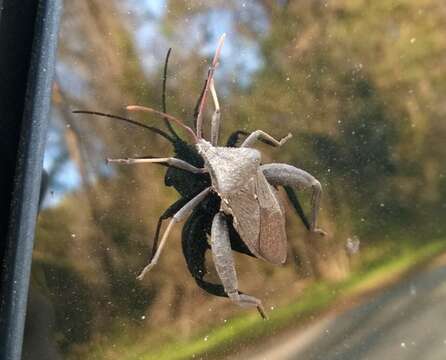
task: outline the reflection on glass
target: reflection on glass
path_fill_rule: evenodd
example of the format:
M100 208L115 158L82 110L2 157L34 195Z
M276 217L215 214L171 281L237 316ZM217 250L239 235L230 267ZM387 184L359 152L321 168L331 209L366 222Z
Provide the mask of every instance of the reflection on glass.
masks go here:
M173 359L194 358L341 359L416 358L441 359L446 345L442 329L445 263L440 255L446 247L442 218L446 201L444 99L445 15L439 2L375 2L229 1L223 2L82 0L65 4L53 98L52 125L48 138L45 161L49 184L38 224L25 335L24 359ZM164 183L166 168L155 164L107 165L103 159L149 156L172 157L174 148L163 136L115 120L71 113L77 108L128 116L124 106L136 103L161 110L164 58L169 47L173 47L167 74L167 112L192 124L195 106L218 38L224 31L227 35L215 81L222 110L221 140L226 140L234 130L252 131L260 128L279 139L292 131L294 137L279 149L256 143L264 163L283 162L306 170L322 181L323 195L319 224L330 234L322 238L310 235L281 190L286 209L288 260L281 267L235 252L240 290L262 299L270 319L264 322L254 309L241 309L225 298L210 296L198 287L186 266L181 245L182 223L174 227L158 264L141 282L135 278L147 261L159 216L180 197L176 191ZM136 120L167 131L163 120L151 115L132 114ZM207 281L218 282L211 256L206 252ZM297 193L306 214L310 216L311 192ZM205 133L208 137L213 107L209 104L204 116ZM182 129L174 127L181 137L188 138Z

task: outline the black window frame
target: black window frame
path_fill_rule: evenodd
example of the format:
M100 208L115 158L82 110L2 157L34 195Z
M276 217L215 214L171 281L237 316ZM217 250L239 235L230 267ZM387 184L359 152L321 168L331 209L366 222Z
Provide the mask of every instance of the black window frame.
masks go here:
M0 258L0 360L19 360L21 357L35 228L41 184L44 149L49 118L50 103L55 63L59 23L62 10L62 0L0 0L0 154L1 158L0 167Z

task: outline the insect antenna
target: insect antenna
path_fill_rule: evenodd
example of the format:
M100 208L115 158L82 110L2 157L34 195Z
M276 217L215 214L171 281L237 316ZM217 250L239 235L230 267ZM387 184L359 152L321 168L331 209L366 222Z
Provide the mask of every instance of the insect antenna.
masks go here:
M162 95L162 109L164 113L167 113L166 97L167 75L168 63L170 56L172 48L169 48L166 55L164 66L163 74ZM164 120L165 124L170 132L176 139L180 139L180 138L166 117Z
M200 95L198 99L194 108L194 116L193 114L194 120L194 127L196 131L197 125L197 119L199 114L199 110L202 99L207 86L207 79L205 79Z
M143 106L135 105L130 105L125 108L129 111L137 111L153 113L160 116L169 121L172 121L187 131L191 138L194 143L197 143L199 138L197 136L193 130L189 127L181 120L169 114L156 110L152 108Z
M84 110L73 110L72 113L75 114L87 114L94 115L107 118L115 119L124 122L146 129L155 133L162 136L163 137L173 144L176 140L173 138L163 130L150 126L143 124L131 119L111 114L94 111Z
M202 121L203 113L207 98L207 94L216 68L218 65L218 61L224 41L226 34L223 34L220 38L215 54L210 67L208 71L208 76L205 85L203 93L198 110L196 121L196 126L198 140L202 138Z

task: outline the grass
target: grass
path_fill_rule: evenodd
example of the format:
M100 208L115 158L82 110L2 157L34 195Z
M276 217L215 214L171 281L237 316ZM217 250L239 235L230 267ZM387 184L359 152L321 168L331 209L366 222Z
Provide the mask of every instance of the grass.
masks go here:
M254 343L275 332L297 325L307 318L333 306L336 302L351 296L359 295L365 291L375 289L403 275L416 266L422 264L436 255L446 250L446 241L442 239L423 244L417 243L407 244L402 247L395 245L388 248L379 247L368 249L364 254L362 266L347 279L338 283L316 282L306 288L301 296L293 302L271 312L269 321L263 321L253 312L228 320L224 325L204 331L192 339L181 341L171 341L163 344L162 348L154 349L138 349L127 353L125 360L149 360L153 359L162 360L179 360L206 355L215 357L237 346L248 343Z

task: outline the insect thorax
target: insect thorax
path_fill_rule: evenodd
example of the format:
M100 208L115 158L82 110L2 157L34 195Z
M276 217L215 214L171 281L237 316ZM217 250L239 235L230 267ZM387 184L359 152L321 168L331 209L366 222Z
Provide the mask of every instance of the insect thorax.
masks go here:
M205 140L201 140L196 144L198 152L203 156L205 162L205 166L209 171L212 181L213 186L220 196L236 192L247 184L252 179L257 175L261 160L261 155L258 150L250 148L241 148L215 147Z

